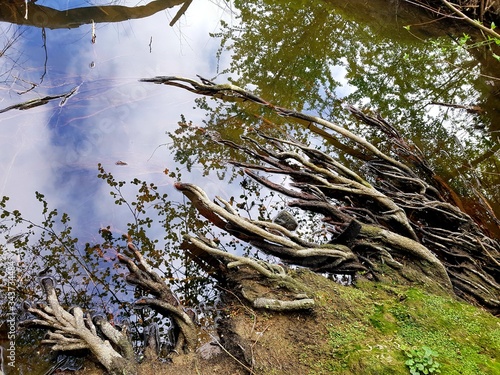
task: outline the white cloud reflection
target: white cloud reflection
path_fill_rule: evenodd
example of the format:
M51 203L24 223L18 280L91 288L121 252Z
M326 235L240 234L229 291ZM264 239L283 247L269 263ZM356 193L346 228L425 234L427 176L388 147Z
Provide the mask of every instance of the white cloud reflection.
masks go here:
M47 52L47 73L39 86L27 95L12 94L1 103L2 108L34 98L65 93L79 85L78 93L68 99L63 107L57 100L44 106L23 111L13 110L0 114L0 194L11 198L9 207L20 210L26 217L39 221L41 206L35 202L34 192L39 191L45 194L50 206L70 214L73 220L73 227L83 231L83 239L95 236L100 225L123 225L132 218L120 207L115 207L106 184L96 178L97 164L101 163L119 179L128 181L136 177L168 187L172 182L162 171L173 166L166 147L157 147L169 141L166 131L175 129L181 113L196 121L203 114L193 112L195 95L183 90L140 82L137 79L159 75L175 75L193 77L197 74L210 78L217 74L215 55L219 43L208 34L218 30L220 19L231 17L226 10L213 3L207 1L192 3L187 12L172 29L168 24L178 8L158 13L148 18L119 23L101 24L96 27L96 44L90 44L91 26L87 25L71 30L46 30ZM43 73L44 56L39 52L26 55L23 65L35 82ZM40 46L40 30L31 32L21 48L31 51ZM115 165L117 161L126 162L126 166Z

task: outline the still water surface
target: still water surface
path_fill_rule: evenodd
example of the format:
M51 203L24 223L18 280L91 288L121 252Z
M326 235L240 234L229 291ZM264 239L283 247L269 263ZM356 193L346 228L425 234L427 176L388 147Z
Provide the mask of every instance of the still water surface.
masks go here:
M165 132L176 128L181 113L190 112L190 118L199 118L192 114L193 96L181 91L139 83L139 78L165 74L191 76L199 74L211 77L215 71L215 54L219 42L208 34L218 29L221 18L231 19L231 14L223 4L219 6L207 1L191 7L187 18L183 18L173 27L168 26L176 10L165 10L143 19L95 25L96 44L92 44L92 24L86 24L77 29L44 29L2 24L2 35L5 43L17 37L16 41L2 59L3 91L1 104L3 108L35 98L67 93L76 87L76 93L65 101L55 100L43 106L26 110L13 110L1 114L1 153L0 194L10 196L12 205L35 219L41 213L34 197L35 190L44 193L52 206L60 208L73 218L75 227L88 230L87 235L92 235L100 225L113 225L118 222L107 187L96 179L97 163L102 163L107 170L117 173L117 177L128 180L135 176L152 181L160 185L167 185L171 182L163 175L164 168L172 168L168 152L161 145L169 142ZM126 166L115 164L119 161L125 162Z
M171 141L165 133L176 129L181 113L198 125L205 113L193 110L194 96L181 90L140 83L137 79L160 75L217 77L218 82L224 82L228 76L254 88L264 97L286 106L301 108L338 120L344 120L340 105L347 102L359 105L368 105L399 125L430 155L437 151L467 160L498 146L498 108L492 108L483 116L470 114L463 110L428 104L434 102L467 105L488 105L497 82L479 75L483 71L475 57L442 54L440 49L418 39L402 28L411 22L401 10L399 18L388 8L384 14L369 7L360 12L332 2L312 4L251 3L246 4L200 1L190 5L187 13L172 28L169 24L179 7L160 11L148 17L115 23L87 23L77 28L51 29L1 23L3 46L11 45L2 57L2 108L49 95L60 95L76 90L66 101L54 100L46 105L21 111L15 109L0 114L1 133L0 194L10 196L12 205L35 219L39 211L33 191L43 192L51 205L69 213L77 228L86 228L88 236L100 225L118 224L117 213L107 196L107 187L94 178L98 162L122 179L139 177L163 186L172 184L162 171L175 168L166 145ZM485 182L495 179L495 161L493 157L476 166L486 170ZM46 1L43 5L63 10L60 2ZM197 181L195 167L186 180ZM218 55L221 39L227 49ZM496 200L498 190L492 189L489 196ZM137 4L121 2L129 7ZM116 165L120 160L128 165ZM91 43L93 32L96 44Z
M197 126L218 131L231 139L243 134L246 126L262 126L261 120L223 111L217 104L195 105L196 95L176 88L142 83L138 79L160 75L173 75L194 78L198 74L221 83L231 80L282 106L313 113L354 128L358 126L343 109L343 104L352 104L378 111L418 145L429 158L435 169L465 196L472 186L486 196L498 215L500 193L498 155L500 126L498 64L483 54L458 50L442 24L431 23L419 10L387 7L371 1L223 2L195 1L174 25L169 25L182 5L172 1L138 2L122 1L120 5L131 7L159 4L158 9L131 8L115 17L106 2L92 2L93 9L82 12L74 9L90 6L88 2L39 1L38 5L57 10L48 19L31 12L35 26L25 22L23 5L1 5L0 37L4 48L0 60L0 110L35 99L71 94L28 109L9 109L0 114L0 195L10 196L9 206L19 210L35 223L42 220L40 203L35 199L35 191L43 193L50 206L70 215L75 236L83 243L96 241L99 229L109 226L116 233L125 233L132 218L127 207L115 205L104 182L96 178L98 162L119 180L129 181L136 177L153 183L169 194L169 199L182 204L184 198L172 188L174 178L164 171L178 171L183 181L197 183L211 196L219 195L226 199L239 195L241 178L225 171L225 151L206 144L199 133L179 133L179 122L184 118ZM443 104L464 106L479 105L483 111L476 113ZM150 229L148 236L162 238L164 229L159 226ZM374 136L366 129L358 128L363 135ZM123 193L133 195L135 190L125 188ZM374 142L383 146L383 140L374 138ZM10 16L16 6L17 17ZM402 26L411 25L409 32Z

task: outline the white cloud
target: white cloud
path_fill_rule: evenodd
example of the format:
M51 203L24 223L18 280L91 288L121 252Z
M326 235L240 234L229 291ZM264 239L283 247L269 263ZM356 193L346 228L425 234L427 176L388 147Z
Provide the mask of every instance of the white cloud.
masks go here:
M215 75L215 55L219 42L209 36L209 32L217 31L221 17L228 17L225 10L210 2L195 2L173 28L168 25L178 8L160 12L149 18L97 25L95 45L90 42L91 25L69 30L47 30L48 71L42 84L30 93L31 97L68 92L73 87L80 85L78 93L70 98L64 106L59 107L57 102L24 111L12 111L0 114L0 193L11 197L12 206L32 218L40 215L40 206L34 203L34 190L45 194L50 205L70 214L75 228L91 223L96 228L117 221L131 219L114 206L105 182L95 179L97 163L102 163L120 179L129 180L135 177L150 179L161 185L170 185L170 180L161 172L166 168L173 168L165 147L155 148L169 141L165 132L176 127L181 113L194 120L200 119L201 113L192 113L195 95L182 89L139 82L140 78L162 75L180 75L195 78L196 73L209 78ZM32 71L34 77L40 76L43 69L43 54L24 61L24 66ZM39 33L34 31L24 45L16 47L28 50L40 45ZM17 102L29 99L12 95ZM114 165L119 160L126 162L127 166ZM9 104L4 100L3 107Z

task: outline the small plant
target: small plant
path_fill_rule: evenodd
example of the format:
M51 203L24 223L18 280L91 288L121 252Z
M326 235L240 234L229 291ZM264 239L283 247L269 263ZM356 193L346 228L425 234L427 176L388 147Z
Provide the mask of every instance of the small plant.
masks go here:
M405 354L409 359L404 363L409 367L411 375L432 374L436 374L442 372L439 368L441 365L434 359L439 355L435 351L424 345L421 349L417 349L405 350Z

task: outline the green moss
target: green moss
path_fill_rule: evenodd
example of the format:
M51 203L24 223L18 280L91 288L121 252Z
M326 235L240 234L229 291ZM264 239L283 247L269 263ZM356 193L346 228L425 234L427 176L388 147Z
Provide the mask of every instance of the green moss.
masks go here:
M314 347L315 355L308 355L306 348L303 362L314 357L314 362L309 363L311 375L330 374L410 374L406 362L405 350L418 349L427 346L437 353L442 374L485 375L500 374L500 320L485 311L455 300L449 297L429 294L421 289L372 283L358 283L357 287L334 286L334 290L323 290L317 294L318 303L323 310L328 321L324 326L326 332L324 344Z
M379 330L382 334L390 334L396 331L398 327L396 318L394 317L384 304L377 303L375 306L375 312L371 315L369 319L372 326Z

